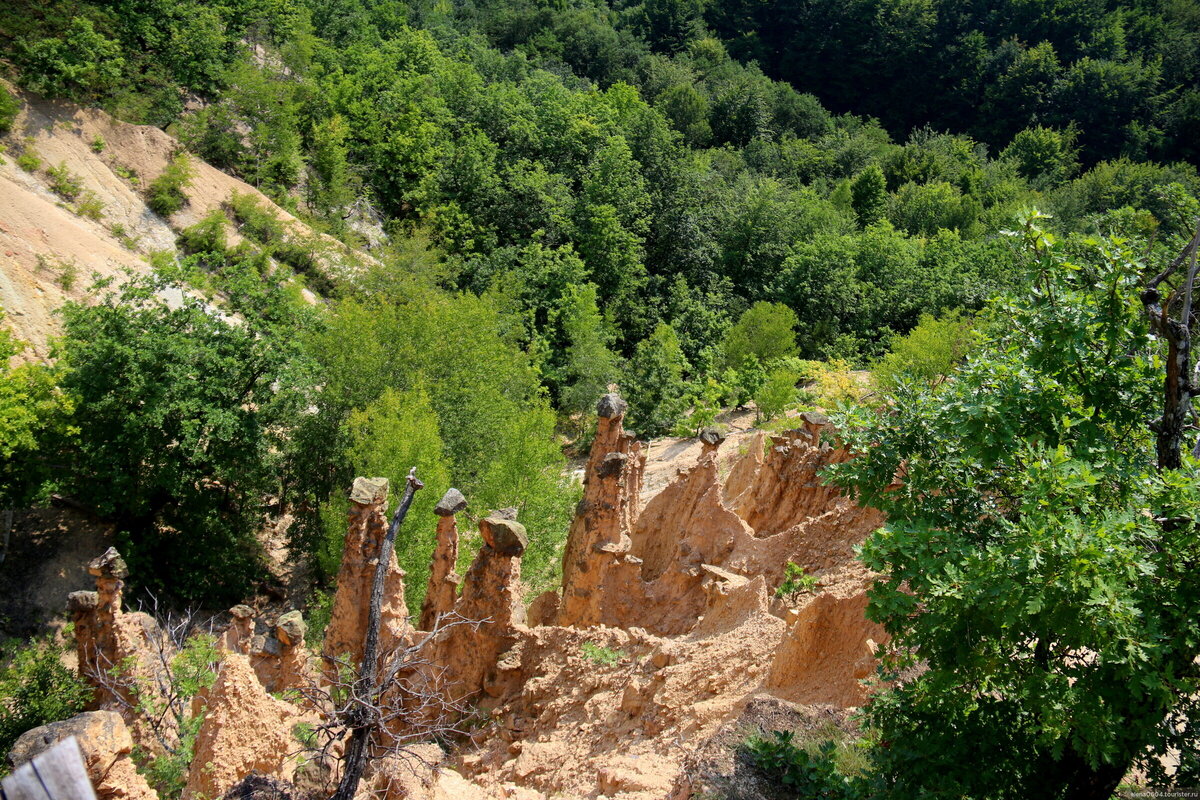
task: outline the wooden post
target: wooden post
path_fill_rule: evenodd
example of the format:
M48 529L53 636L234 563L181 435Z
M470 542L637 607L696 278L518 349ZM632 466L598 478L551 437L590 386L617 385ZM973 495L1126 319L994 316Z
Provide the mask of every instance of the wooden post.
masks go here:
M0 781L0 796L5 800L97 800L95 795L78 742L73 735L64 739L26 763L16 768L12 774Z

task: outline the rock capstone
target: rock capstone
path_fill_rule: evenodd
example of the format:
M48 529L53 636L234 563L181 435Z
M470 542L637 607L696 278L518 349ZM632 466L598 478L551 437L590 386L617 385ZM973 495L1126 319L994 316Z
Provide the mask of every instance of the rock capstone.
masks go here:
M467 505L467 501L463 494L456 488L450 488L439 501L435 508L435 513L441 516L451 516L466 509Z
M493 517L489 517L481 521L480 526L481 534L484 540L492 549L505 556L521 556L524 552L528 545L528 536L525 528L521 523L511 520Z
M596 408L596 412L599 417L609 419L619 417L624 415L627 409L627 402L615 393L610 393L602 396L598 402Z

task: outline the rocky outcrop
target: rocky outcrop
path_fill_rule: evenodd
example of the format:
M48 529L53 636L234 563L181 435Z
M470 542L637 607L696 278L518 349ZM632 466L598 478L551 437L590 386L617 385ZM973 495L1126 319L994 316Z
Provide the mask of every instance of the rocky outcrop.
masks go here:
M683 634L692 628L705 607L706 597L702 587L706 575L704 565L724 565L739 541L752 538L754 532L724 504L717 468L717 450L721 440L714 437L705 447L699 461L649 502L637 521L633 537L633 552L643 560L641 579L652 584L640 593L653 601L640 605L622 605L620 621L625 625L636 624L661 634Z
M243 777L255 770L290 780L295 767L288 757L301 749L291 732L293 725L301 719L296 708L269 695L258 680L246 656L230 652L222 661L213 687L207 692L204 719L196 739L192 766L184 796L193 799L219 797Z
M824 415L812 412L801 415L802 427L769 437L769 446L747 487L739 493L733 508L755 532L756 537L763 538L788 530L803 521L825 514L843 501L850 502L837 487L826 485L820 477L821 470L830 465L843 462L849 458L849 453L836 444L832 426Z
M574 798L606 796L632 800L658 800L688 797L684 757L690 744L714 731L760 688L773 653L786 627L782 621L765 612L719 634L673 638L658 637L636 627L627 630L607 627L573 628L546 626L524 630L519 644L503 657L507 667L522 678L493 701L489 716L495 725L478 750L458 759L464 774L491 789L511 783L549 795Z
M735 462L724 482L723 489L723 498L731 509L739 508L743 497L749 498L747 493L752 487L765 459L766 434L759 430L744 445L745 451Z
M468 502L458 489L450 488L435 507L438 520L436 535L437 539L433 556L426 595L422 605L420 630L432 631L439 618L451 610L456 599L461 578L456 572L459 539L455 515L466 508Z
M218 640L218 647L224 651L245 654L250 652L253 636L254 626L253 622L254 612L248 605L240 604L233 607L229 610L231 619L229 625Z
M454 515L466 506L461 494L449 491L438 505L437 543L420 630L410 626L404 606L404 574L393 561L387 568L380 652L391 676L378 705L387 710L382 739L398 746L368 769L361 792L384 798L599 796L638 800L688 797L693 788L688 762L693 745L713 736L756 697L839 708L863 703L883 630L865 619L867 571L854 557L853 546L883 520L821 482L820 471L847 458L821 416L805 416L799 429L752 442L722 482L721 431L702 431L696 461L639 508L645 451L622 427L624 402L609 394L599 404L599 430L585 470L584 494L566 544L562 591L541 594L526 612L520 570L529 539L513 508L493 512L479 523L481 546L462 580L454 572L460 538ZM219 796L253 770L288 781L295 769L285 757L299 749L290 732L304 712L267 694L318 680L308 669L301 615L290 611L267 625L237 608L221 640L225 655L216 683L203 697L208 706L188 784L188 797ZM361 656L376 562L386 528L387 481L360 477L354 484L347 536L325 651L327 679L336 654L355 668ZM74 598L83 652L107 652L124 647L118 560L111 556L96 563L98 590ZM487 719L449 770L439 750L420 750L439 726L462 719L465 712ZM789 598L773 597L790 559L818 577L818 586Z
M824 592L799 609L794 623L775 654L766 685L767 690L781 698L804 704L830 704L843 707L861 705L868 696L861 681L874 673L876 647L889 639L882 626L867 620L865 614L867 598L864 593L843 599Z
M388 527L387 509L388 483L386 478L360 478L355 479L350 495L349 522L331 617L324 639L324 670L327 676L336 677L339 665L347 665L357 669L363 653L372 584L382 542ZM385 578L379 646L380 655L385 655L411 642L412 631L405 602L404 572L399 566L393 553Z
M500 667L501 656L517 643L525 618L520 579L521 558L528 544L525 528L518 522L493 516L480 520L480 532L484 542L464 580L462 595L446 618L450 623L425 647L425 656L431 664L444 669L437 681L454 701L486 691L493 694L502 691L503 671Z
M584 626L601 624L621 618L617 607L638 602L638 598L629 595L640 587L640 560L631 554L632 542L630 535L638 514L645 456L636 437L624 431L622 423L627 404L616 394L602 397L597 406L598 423L584 477L584 492L569 533L563 561L563 588L557 616L559 625Z
M138 771L130 755L133 747L133 740L125 723L119 714L111 711L93 711L83 713L69 719L29 730L16 741L9 754L10 763L14 767L31 760L66 738L74 736L78 742L98 800L157 800L157 794Z
M293 610L280 616L269 634L254 637L250 653L252 666L259 680L268 692L277 693L287 690L316 686L318 682L317 670L313 668L305 642L306 624L299 610Z
M142 743L142 733L135 710L137 703L133 688L140 683L144 701L153 702L155 698L143 693L157 691L155 654L160 651L169 652L170 648L153 618L143 612L125 612L122 607L122 593L128 570L118 551L111 547L89 563L88 571L96 580L96 591L73 592L67 600L75 625L76 648L80 675L95 688L94 707L115 710L132 726L138 743Z

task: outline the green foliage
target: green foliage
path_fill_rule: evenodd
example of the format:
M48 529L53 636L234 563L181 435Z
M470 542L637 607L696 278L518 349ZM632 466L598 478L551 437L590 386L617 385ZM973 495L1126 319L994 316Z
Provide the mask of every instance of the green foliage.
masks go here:
M684 412L687 386L683 378L687 363L673 328L665 323L660 323L651 336L639 344L627 368L623 388L629 404L629 426L640 436L646 437L658 435L671 429Z
M335 115L314 129L312 151L309 163L317 179L310 184L310 203L320 212L327 213L343 208L353 202L357 187L349 161L349 149L347 143L350 131L345 119L339 115Z
M94 192L86 190L76 204L75 207L76 212L80 215L98 222L102 220L104 209L104 204Z
M885 414L862 408L839 419L846 442L859 457L835 469L837 481L886 514L890 522L863 545L862 561L883 575L872 590L868 616L884 625L893 638L885 672L892 675L919 657L926 671L872 698L867 714L881 741L874 758L894 797L1067 797L1079 785L1109 793L1135 762L1163 781L1158 759L1174 747L1191 753L1191 726L1162 723L1192 718L1196 694L1194 620L1200 606L1188 566L1196 557L1195 515L1200 503L1193 460L1180 470L1155 470L1152 428L1163 382L1162 345L1150 335L1139 297L1146 268L1144 242L1076 238L1060 244L1037 227L1041 218L1031 214L1022 224L1019 290L999 299L985 338L950 382L936 390L921 384L903 385ZM900 468L905 476L898 490L888 490ZM1195 768L1189 756L1182 775Z
M1019 132L1001 153L1001 158L1013 161L1022 176L1042 186L1053 186L1071 177L1078 168L1077 151L1074 147L1075 135L1073 129L1062 132L1038 126Z
M815 576L807 574L803 567L790 561L786 565L782 581L775 591L775 598L784 599L791 603L795 603L799 596L805 593L812 592L817 586L820 580Z
M26 172L33 173L41 168L42 162L36 150L31 145L26 145L20 154L16 159L17 166Z
M765 421L772 419L782 413L792 403L796 401L798 393L797 384L801 376L794 370L786 366L781 366L773 369L768 373L765 380L753 396L759 419Z
M161 670L152 676L138 675L130 665L119 665L113 669L113 678L130 688L137 711L147 720L158 735L159 748L152 749L136 746L131 754L140 771L161 797L178 800L186 787L197 740L205 715L205 703L193 701L214 685L221 656L216 637L210 634L198 633L189 637ZM167 718L171 718L178 731L165 738L159 728Z
M92 689L61 662L66 647L56 643L49 637L26 642L10 639L0 644L0 758L6 766L8 753L21 734L35 727L68 718L82 711L92 699Z
M69 291L73 289L78 277L78 266L73 260L66 262L59 262L59 273L57 277L57 284L65 291Z
M894 198L889 216L895 226L913 235L932 236L942 229L959 231L965 234L972 232L980 210L976 201L962 196L958 189L943 180L921 185L911 182L900 187Z
M259 570L258 547L254 539L266 495L276 486L284 432L308 402L309 383L297 336L306 318L288 305L280 290L244 267L232 266L223 279L241 323L234 325L201 300L187 295L176 309L166 305L157 294L171 283L165 278L129 280L118 291L108 290L96 304L68 304L63 311L65 337L60 354L68 367L61 384L75 401L76 412L70 421L80 429L79 443L65 454L69 467L64 486L73 496L116 524L124 553L137 583L160 591L169 586L175 597L224 603L236 600Z
M761 301L756 303L739 317L737 321L726 333L723 345L726 363L735 367L742 364L751 356L764 365L774 360L796 354L795 327L798 321L797 315L785 305Z
M12 357L24 351L24 344L16 340L7 329L0 328L0 508L20 508L32 503L50 479L49 457L56 447L71 438L75 431L69 420L74 404L71 398L58 389L57 383L62 371L60 366L31 362L11 366ZM4 315L0 309L0 323Z
M563 387L561 405L568 412L587 413L607 390L609 383L617 378L617 356L609 349L610 335L597 307L597 291L594 284L574 285L568 286L562 299L561 324L568 343L562 379Z
M884 218L888 203L886 181L881 170L877 164L871 164L856 177L850 186L851 204L859 223L860 227L866 228Z
M177 243L184 254L208 253L213 254L224 254L228 247L225 231L228 220L221 209L214 209L198 222L182 230L177 237Z
M264 207L250 194L241 194L235 191L231 194L228 204L234 220L238 223L240 232L247 237L260 244L270 246L277 245L285 239L283 226L273 213Z
M46 174L50 182L50 189L56 194L67 201L74 201L82 191L82 185L80 179L69 170L63 162L55 166L47 167Z
M304 616L307 627L306 642L314 652L322 652L324 634L332 617L334 594L317 588L308 599Z
M288 473L295 491L318 506L335 494L344 494L354 476L343 434L350 411L370 407L389 387L401 393L423 386L435 415L453 482L477 509L517 506L531 539L523 561L523 576L539 589L554 579L576 491L562 475L563 458L554 439L554 418L527 355L500 334L515 327L486 300L469 294L451 295L408 281L397 273L379 272L371 279L379 282L362 299L350 298L336 303L324 329L309 342L325 386L317 399L319 413L304 422L291 441ZM308 529L303 519L296 532L303 537ZM316 543L297 543L302 548L316 547ZM430 523L414 516L415 525Z
M698 436L705 427L712 426L723 409L724 400L730 389L710 376L693 384L685 402L691 407L691 413L684 419L680 420L672 432L673 436L687 437Z
M450 473L438 427L438 419L426 390L419 385L415 389L399 392L389 387L364 410L351 412L346 423L346 454L355 475L388 477L391 488L390 502L393 507L399 504L409 470L415 466L417 477L426 485L415 496L407 518L396 537L395 559L408 576L405 595L411 613L418 616L425 593L435 538L431 533L434 506L451 485ZM321 560L321 569L328 574L335 574L341 559L350 503L343 491L335 494L321 511L326 525L325 544L318 556Z
M6 135L11 131L21 107L20 101L3 85L0 85L0 135Z
M103 153L107 146L105 140L100 136L98 135L90 142L89 146L92 152L99 155Z
M180 153L174 156L162 173L150 183L147 192L147 205L156 213L164 217L169 216L180 210L188 202L183 190L189 186L193 176L193 168L187 153Z
M831 409L855 404L866 392L856 379L848 362L840 359L834 359L830 361L817 364L813 373L813 384L811 388L817 402L822 408Z
M22 41L18 43L16 56L21 69L21 82L27 88L44 95L82 100L94 99L116 88L121 77L124 64L120 44L97 31L90 19L80 16L73 19L62 36Z
M583 643L580 648L583 656L588 660L598 665L609 667L614 666L620 662L626 655L623 651L606 647L589 641Z
M972 319L956 310L939 318L923 313L916 326L906 335L892 339L890 351L872 366L872 376L877 385L888 392L896 392L903 383L914 381L931 386L951 375L977 341Z
M868 796L861 780L844 776L835 761L837 745L834 741L825 741L813 753L796 745L792 731L774 731L770 736L754 735L748 738L742 747L754 766L779 783L788 797L803 798L829 798L833 800L857 800Z

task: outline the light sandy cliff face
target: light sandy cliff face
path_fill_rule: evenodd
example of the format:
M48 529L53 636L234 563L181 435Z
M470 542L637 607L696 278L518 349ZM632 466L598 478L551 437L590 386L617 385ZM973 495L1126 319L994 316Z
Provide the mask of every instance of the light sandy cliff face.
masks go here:
M42 99L14 90L23 105L10 134L3 139L6 149L0 169L0 304L7 316L4 324L32 347L25 357L46 358L51 338L61 331L55 312L66 300L87 301L93 276L121 279L127 270L145 274L151 270L146 256L157 251L175 252L176 232L194 223L229 200L233 192L252 196L296 235L314 236L306 226L250 185L192 158L194 178L184 191L188 203L168 220L158 216L144 202L144 189L161 174L181 145L159 128L121 123L102 111ZM79 204L55 195L47 169L61 165L81 183L81 198L92 198L100 204L98 220L79 212ZM325 236L319 237L331 252L343 254L345 262L368 259ZM42 167L28 173L17 164L21 152L35 153ZM236 245L239 236L230 228L229 242Z

